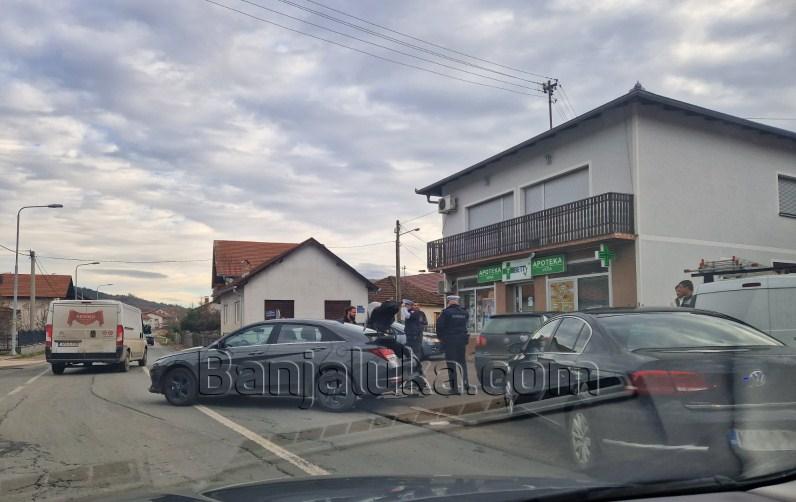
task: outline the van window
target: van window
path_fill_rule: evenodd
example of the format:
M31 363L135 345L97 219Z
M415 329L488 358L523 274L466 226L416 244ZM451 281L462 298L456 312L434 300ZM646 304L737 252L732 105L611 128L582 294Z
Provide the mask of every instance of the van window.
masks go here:
M738 290L704 293L698 294L695 301L696 308L718 312L737 318L765 332L769 332L770 328L768 297L768 289L747 289L745 290Z

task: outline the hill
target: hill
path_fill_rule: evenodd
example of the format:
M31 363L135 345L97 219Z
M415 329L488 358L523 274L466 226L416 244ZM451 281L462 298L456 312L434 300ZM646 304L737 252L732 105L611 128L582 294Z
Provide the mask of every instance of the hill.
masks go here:
M179 305L157 302L144 299L131 294L120 295L108 294L100 291L100 298L120 301L138 308L145 312L158 309L162 309L171 314L178 319L182 319L185 316L189 309ZM77 287L77 293L79 298L92 299L97 298L97 292L89 288Z

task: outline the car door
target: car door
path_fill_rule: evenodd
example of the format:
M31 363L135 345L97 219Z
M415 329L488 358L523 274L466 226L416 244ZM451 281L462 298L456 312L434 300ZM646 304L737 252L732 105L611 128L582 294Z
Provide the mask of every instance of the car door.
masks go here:
M302 386L317 373L319 366L343 340L326 327L303 322L280 323L278 333L271 340L266 350L268 387L270 392L276 395L284 395L301 396Z
M591 327L584 320L577 317L565 316L561 320L555 332L548 342L539 361L548 369L549 380L548 392L551 397L574 394L584 385L588 383L589 375L593 372L580 361L580 355L592 333Z
M278 324L268 323L246 327L224 339L223 346L220 350L222 357L228 358L229 366L229 373L233 379L233 387L239 394L262 394L265 389L265 383L267 379L264 368L267 368L267 348L270 340L278 331Z

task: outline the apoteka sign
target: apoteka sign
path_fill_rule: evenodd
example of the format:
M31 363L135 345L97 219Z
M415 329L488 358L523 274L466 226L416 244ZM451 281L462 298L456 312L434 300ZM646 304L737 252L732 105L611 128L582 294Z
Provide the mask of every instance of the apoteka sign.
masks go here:
M535 258L532 262L532 272L533 276L546 275L562 273L566 271L566 257L563 255L556 255L538 258Z

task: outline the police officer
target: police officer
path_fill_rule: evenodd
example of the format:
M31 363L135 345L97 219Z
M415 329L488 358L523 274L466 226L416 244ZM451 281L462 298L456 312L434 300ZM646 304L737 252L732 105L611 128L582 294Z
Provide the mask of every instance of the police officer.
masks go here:
M405 321L405 325L406 345L412 349L417 357L422 357L422 338L423 334L422 311L419 310L414 302L410 300L404 300L405 305L407 305L409 314Z
M466 359L466 349L468 341L467 329L469 314L459 304L460 296L447 296L447 307L443 311L437 321L437 334L443 346L446 357L450 380L450 386L452 393L460 393L460 383L463 383L465 392L469 389L469 382ZM458 367L462 372L462 378L461 382L458 377Z

